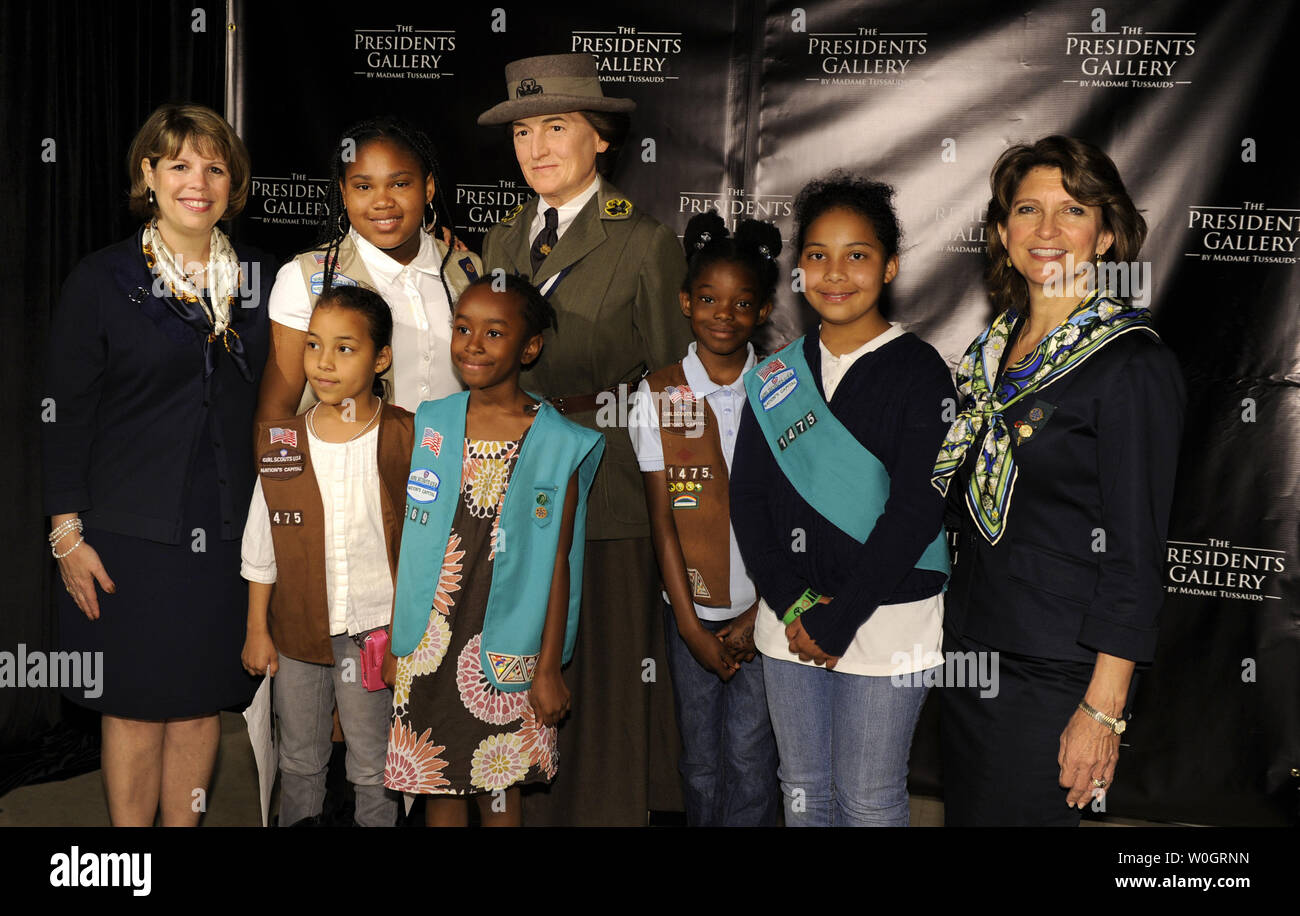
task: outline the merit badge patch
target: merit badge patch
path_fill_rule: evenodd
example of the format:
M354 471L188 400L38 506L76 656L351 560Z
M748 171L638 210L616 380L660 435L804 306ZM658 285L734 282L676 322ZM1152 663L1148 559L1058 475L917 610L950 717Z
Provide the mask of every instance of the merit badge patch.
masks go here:
M760 400L764 411L770 411L782 402L797 389L799 382L795 369L790 368L784 368L769 375L764 382L760 390Z
M425 427L421 442L421 447L430 449L437 458L440 454L440 449L443 442L443 438L441 434L431 428Z
M687 572L692 589L693 597L708 601L712 596L705 583L703 576L695 568L687 568Z
M310 280L310 287L312 295L319 295L323 292L324 286L324 271L313 273ZM344 286L357 286L361 285L357 281L342 274L335 272L332 281L331 285L335 287Z
M459 260L458 264L462 271L471 282L477 280L479 276L471 258L466 257Z
M604 206L604 212L607 216L614 217L624 217L630 214L633 208L631 202L625 199L609 199Z
M258 460L258 472L261 477L272 480L284 480L299 476L305 469L305 457L301 451L291 445L285 444L277 448L273 448L261 454ZM286 432L293 434L291 430Z
M418 469L410 474L408 478L407 491L408 497L417 503L423 504L435 501L438 495L440 480L433 471L426 469Z
M693 509L698 507L698 500L696 496L688 494L683 494L674 498L673 503L673 509Z

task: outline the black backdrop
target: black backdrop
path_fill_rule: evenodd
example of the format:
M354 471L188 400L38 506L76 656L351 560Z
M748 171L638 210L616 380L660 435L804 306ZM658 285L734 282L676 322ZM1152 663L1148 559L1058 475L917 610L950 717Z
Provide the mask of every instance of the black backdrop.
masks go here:
M1152 229L1143 253L1157 325L1181 360L1189 385L1188 419L1170 534L1169 590L1156 663L1141 683L1108 814L1200 823L1270 824L1294 822L1300 749L1300 602L1297 593L1300 410L1296 248L1300 233L1300 190L1290 162L1298 10L1287 2L1046 2L1017 4L811 0L800 5L733 0L678 4L636 0L588 12L582 4L418 5L376 2L323 17L294 6L231 4L228 115L250 145L257 184L236 233L283 256L309 242L320 206L329 145L348 121L385 110L399 113L429 130L458 189L453 205L459 232L470 244L526 194L504 130L477 128L473 118L503 96L503 63L530 54L578 50L595 53L608 93L637 99L634 130L614 178L631 198L678 231L702 207L775 219L788 234L792 198L804 181L839 166L893 182L907 237L892 312L953 362L990 314L981 284L988 169L1005 145L1059 132L1087 137L1111 153ZM193 35L188 10L158 15L154 4L136 3L101 10L76 4L94 26L95 41L54 30L50 13L14 15L67 58L44 64L54 97L17 98L8 81L33 78L6 61L4 103L22 129L7 137L29 160L41 137L89 130L94 145L33 172L19 212L47 214L59 237L33 237L41 218L4 222L25 260L25 335L4 345L31 369L57 281L79 254L123 234L120 161L131 131L156 102L186 95L220 108L221 54L211 8L207 34ZM49 639L33 446L27 435L18 458L19 607L4 619L0 649ZM913 787L939 789L931 702L913 750ZM0 738L13 745L42 721L1 690ZM801 332L797 297L785 292L768 335L773 345ZM23 429L32 431L40 386L28 373L23 375ZM136 48L133 73L105 55L110 33Z

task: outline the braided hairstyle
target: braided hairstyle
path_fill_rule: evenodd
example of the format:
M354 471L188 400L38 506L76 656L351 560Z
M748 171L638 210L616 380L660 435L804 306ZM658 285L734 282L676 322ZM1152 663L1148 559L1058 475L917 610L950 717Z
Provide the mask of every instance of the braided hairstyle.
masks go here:
M781 233L773 223L749 219L740 221L734 235L730 234L724 221L717 211L709 210L691 217L685 230L684 245L688 260L688 270L681 289L688 295L701 274L709 267L721 260L739 264L749 271L757 287L757 305L764 305L772 301L779 276L779 267L776 260L782 249Z
M341 185L351 162L344 159L345 151L352 153L352 162L367 143L378 140L387 140L412 154L421 163L422 179L432 175L435 187L433 206L435 226L455 226L447 201L455 196L454 186L445 181L434 144L426 133L407 122L394 116L385 115L355 123L344 131L333 148L326 203L326 213L318 227L318 239L308 251L325 250L325 265L336 265L340 245L351 227L344 200ZM454 251L450 245L441 262L440 278L449 303L455 301L446 279L446 266ZM334 271L327 268L324 272L322 293L333 287Z
M522 276L509 273L494 273L479 278L468 285L462 294L462 297L475 287L488 286L492 292L500 294L512 294L520 300L528 337L543 333L548 328L558 331L558 317L554 308L547 298L530 282ZM503 292L497 288L498 277L505 288ZM535 362L522 367L526 370L534 366Z

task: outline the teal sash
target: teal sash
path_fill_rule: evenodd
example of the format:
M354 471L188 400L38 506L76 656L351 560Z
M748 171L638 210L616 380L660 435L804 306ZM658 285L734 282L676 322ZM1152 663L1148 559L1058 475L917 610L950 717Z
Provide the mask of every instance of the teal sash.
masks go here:
M883 464L850 433L831 411L819 391L803 353L804 337L799 338L757 365L743 377L749 402L778 466L802 498L827 520L862 544L867 540L889 497L890 478ZM916 568L949 574L949 551L941 528L918 562Z
M570 422L543 401L526 436L512 472L499 517L492 580L481 643L481 666L491 686L508 693L529 688L540 651L569 478L578 473L578 502L569 561L569 602L562 660L570 661L576 640L582 583L587 499L605 444L603 435ZM439 400L422 402L415 416L415 445L411 460L394 606L392 651L400 657L414 652L425 632L438 586L448 538L460 497L468 392L461 392Z

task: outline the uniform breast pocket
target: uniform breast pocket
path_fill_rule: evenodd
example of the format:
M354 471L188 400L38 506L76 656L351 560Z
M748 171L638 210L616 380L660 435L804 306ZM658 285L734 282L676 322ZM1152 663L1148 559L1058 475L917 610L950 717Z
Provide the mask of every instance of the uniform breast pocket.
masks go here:
M1091 602L1095 591L1098 573L1097 566L1048 549L1016 540L1011 546L1008 568L1009 577L1030 587L1068 601L1085 604Z
M557 486L548 484L535 484L532 489L533 496L532 505L533 523L540 528L548 527L555 515L559 507Z

